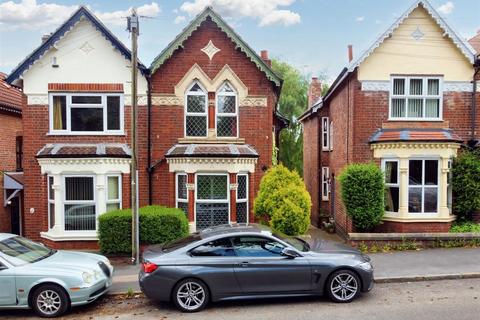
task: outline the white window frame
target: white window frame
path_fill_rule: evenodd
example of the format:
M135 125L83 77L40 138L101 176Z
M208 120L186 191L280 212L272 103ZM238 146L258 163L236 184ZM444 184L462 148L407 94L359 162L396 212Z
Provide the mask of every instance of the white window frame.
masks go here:
M401 205L400 200L401 202L400 195L400 191L401 187L400 182L401 177L400 176L400 162L398 158L382 158L381 163L381 167L382 171L384 174L384 179L385 187L397 187L399 191L398 200L399 206L399 210ZM397 164L397 183L387 183L385 179L386 178L385 174L386 170L386 163L388 162L396 162ZM393 215L399 214L397 213L399 212L392 211L386 211L386 213ZM407 187L408 189L408 184Z
M215 136L219 137L217 131L218 121L219 117L228 117L232 118L235 117L236 121L236 132L235 136L221 136L220 138L238 138L239 128L238 96L237 92L235 88L229 81L225 81L218 89L216 93L215 104ZM231 96L235 97L235 113L220 113L218 107L218 101L220 96ZM227 84L235 91L233 92L221 92L222 88Z
M63 183L62 192L62 204L61 208L62 220L63 224L62 225L62 229L65 234L75 234L96 233L98 230L98 216L99 206L97 194L96 182L97 178L95 174L84 174L78 173L80 174L68 174L62 175L62 185ZM65 204L91 204L95 205L95 230L65 230ZM93 200L66 200L66 178L70 177L89 177L93 178Z
M322 200L325 201L329 201L330 195L330 187L329 182L330 176L329 167L322 167L322 174L321 179L322 183L321 186ZM326 195L324 191L324 190L326 190Z
M123 93L84 93L86 92L78 93L58 93L49 93L49 135L124 135L124 97ZM74 108L103 108L103 131L71 131L71 109ZM66 96L66 130L58 130L54 129L53 116L53 96ZM107 96L119 97L120 129L118 130L108 130ZM101 96L102 100L101 104L72 104L72 96Z
M197 214L196 210L197 206L197 203L223 203L228 202L228 223L231 223L230 196L230 178L228 173L216 173L212 172L206 173L208 172L204 172L200 173L196 173L195 176L195 193L194 216L194 222L196 227L196 220ZM198 177L201 176L216 176L214 175L221 176L226 176L227 178L227 196L226 200L224 199L198 199Z
M48 228L49 230L55 227L51 225L51 217L52 213L55 217L56 206L55 205L55 191L53 188L54 183L55 185L55 180L53 175L47 175L47 196L48 210L47 208L48 214ZM53 205L54 212L51 212L50 204L54 204ZM51 188L53 191L53 198L52 200ZM52 179L52 183L50 183L50 179Z
M395 121L443 121L443 77L439 76L391 76L390 84L389 105L389 110L388 112L389 116L388 120ZM408 117L408 99L423 99L422 110L423 117ZM426 99L439 99L439 118L426 117L425 118ZM392 112L392 99L405 99L405 117L393 117ZM410 79L419 79L423 81L422 86L423 91L421 95L410 95ZM393 95L394 79L405 79L405 95ZM428 95L428 80L439 80L439 95Z
M119 204L119 208L117 209L121 210L122 208L122 185L123 187L122 180L122 174L107 174L105 180L106 178L105 198L106 206L106 210L108 210L108 205L111 204ZM108 186L109 188L108 179L110 177L118 177L118 198L116 199L109 199L108 192Z
M175 204L176 208L179 208L178 205L179 202L188 204L189 197L189 193L188 188L186 194L186 198L180 198L178 192L178 183L179 176L185 176L185 183L188 184L188 174L184 172L178 172L176 173L175 182L175 200L176 198Z
M209 110L208 97L208 92L205 88L199 81L195 80L188 88L185 93L184 100L184 137L195 138L208 137L209 121L208 108ZM200 117L200 116L205 117L206 121L206 128L204 136L187 136L187 116L191 116ZM205 111L201 113L199 112L188 112L188 95L197 96L204 96L205 102ZM197 83L202 90L202 92L189 92Z
M330 125L329 130L329 150L332 151L333 151L333 144L334 134L333 136L334 132L334 125L333 121L331 121L329 127Z
M236 202L239 203L246 203L246 222L248 225L249 221L249 200L248 202L249 196L249 177L248 173L238 173L237 176L237 184L240 176L245 176L246 178L246 197L241 199L238 196L238 188L237 186L236 195Z
M322 138L321 136L322 144L322 151L330 151L330 132L329 134L330 128L330 124L329 117L322 117Z
M407 204L408 214L413 216L417 215L434 216L439 215L440 196L441 176L440 174L441 170L441 161L439 158L431 157L410 157L407 161L418 160L422 161L422 185L410 185L409 180L409 176L410 172L409 171L410 166L408 162L407 181ZM437 186L429 185L425 185L425 161L429 160L437 161ZM425 188L432 188L437 187L437 203L436 212L425 212ZM422 208L421 212L410 212L408 208L410 203L410 188L416 188L422 190L422 202L421 206Z
M453 211L453 196L452 177L452 170L453 160L451 159L449 159L447 165L449 170L447 176L447 206L449 209L451 214Z

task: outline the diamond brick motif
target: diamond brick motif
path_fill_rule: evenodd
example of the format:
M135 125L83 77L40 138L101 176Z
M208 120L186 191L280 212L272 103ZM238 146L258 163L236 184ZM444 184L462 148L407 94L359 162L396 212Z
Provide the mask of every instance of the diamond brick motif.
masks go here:
M207 45L203 48L200 50L203 52L208 56L210 60L212 60L215 54L219 52L221 50L215 46L211 40L210 40Z

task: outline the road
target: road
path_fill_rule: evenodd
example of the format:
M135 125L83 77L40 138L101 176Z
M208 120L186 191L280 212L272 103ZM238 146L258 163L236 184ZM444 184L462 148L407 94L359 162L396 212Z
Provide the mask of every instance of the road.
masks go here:
M351 319L387 319L391 320L400 319L470 320L479 319L480 309L480 279L466 279L464 280L451 280L420 282L385 284L377 284L371 293L363 295L357 300L349 304L334 304L323 298L313 297L302 298L215 303L202 312L194 314L181 314L168 304L155 304L140 296L128 299L117 297L105 298L91 305L73 309L66 319L155 319L210 320L223 319L234 320L238 319L247 320L260 319L264 320L301 319ZM1 319L35 319L31 311L0 311Z

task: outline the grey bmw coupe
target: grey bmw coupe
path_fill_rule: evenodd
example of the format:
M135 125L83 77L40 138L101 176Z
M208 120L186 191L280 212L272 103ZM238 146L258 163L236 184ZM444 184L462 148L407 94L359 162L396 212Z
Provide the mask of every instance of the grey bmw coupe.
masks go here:
M140 287L146 296L156 301L172 301L181 311L188 312L200 311L211 301L253 298L327 294L334 302L350 302L362 292L370 291L373 287L373 268L368 257L351 248L317 240L308 243L299 238L281 236L263 226L255 225L237 225L217 227L192 234L186 237L164 245L149 246L144 252L141 270L139 276Z

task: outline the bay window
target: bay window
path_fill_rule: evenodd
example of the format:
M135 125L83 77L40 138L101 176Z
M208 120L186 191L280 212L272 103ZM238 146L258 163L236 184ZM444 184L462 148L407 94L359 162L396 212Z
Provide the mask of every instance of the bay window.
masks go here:
M237 137L238 133L238 116L237 95L235 91L229 83L225 82L220 88L216 96L216 132L218 137Z
M382 162L383 172L384 170L386 192L385 193L385 211L387 212L398 213L400 200L399 195L400 195L399 170L399 160L383 160Z
M248 174L237 174L237 185L238 183L236 194L237 199L236 203L237 223L248 223Z
M95 185L93 176L64 176L64 231L92 231L96 230L96 214L97 208L95 198Z
M408 177L409 179L408 190L408 209L409 213L438 213L438 180L439 173L438 160L418 159L409 159Z
M48 216L49 228L53 228L55 224L55 194L53 186L54 182L54 178L53 176L49 176L47 177L48 187Z
M206 91L202 88L198 82L194 82L186 94L185 119L185 136L190 137L207 137L208 113L208 108L207 95Z
M186 186L187 182L187 174L183 173L177 173L176 178L176 207L182 209L187 215L188 213L188 191Z
M123 134L123 100L121 94L85 94L75 93L71 94L61 93L56 93L50 95L50 133L55 134Z
M391 81L390 106L389 116L390 120L442 120L442 79L439 77L400 77L394 76Z

